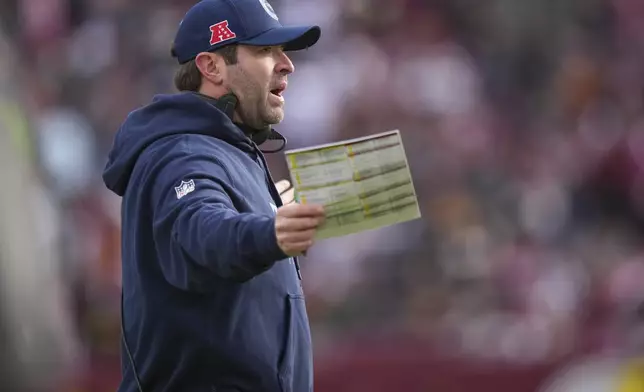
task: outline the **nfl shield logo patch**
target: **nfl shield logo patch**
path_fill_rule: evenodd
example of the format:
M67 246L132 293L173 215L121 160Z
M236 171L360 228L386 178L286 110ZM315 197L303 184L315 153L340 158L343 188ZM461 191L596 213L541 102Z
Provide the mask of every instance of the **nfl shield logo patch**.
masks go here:
M195 190L195 185L194 180L189 180L191 181L182 181L182 183L177 187L175 187L175 191L177 196L177 199L180 199Z

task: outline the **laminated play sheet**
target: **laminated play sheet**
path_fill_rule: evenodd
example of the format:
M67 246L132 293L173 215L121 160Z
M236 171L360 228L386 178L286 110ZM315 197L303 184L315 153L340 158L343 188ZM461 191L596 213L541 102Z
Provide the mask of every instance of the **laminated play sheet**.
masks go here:
M324 205L326 212L326 220L323 226L319 228L316 238L321 239L346 235L391 225L419 218L421 214L399 130L379 134L318 146L286 151L286 157L292 181L299 202L303 204L312 203Z

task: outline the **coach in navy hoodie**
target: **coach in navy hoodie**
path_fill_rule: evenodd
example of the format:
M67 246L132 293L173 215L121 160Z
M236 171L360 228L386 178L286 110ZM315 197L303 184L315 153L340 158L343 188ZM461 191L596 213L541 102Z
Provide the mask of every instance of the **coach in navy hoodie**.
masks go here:
M285 52L309 47L319 39L319 27L282 27L270 5L264 0L203 0L186 13L175 39L173 53L181 65L174 81L181 93L156 96L150 104L129 114L117 135L103 177L108 188L122 197L123 314L123 378L119 391L312 392L313 386L311 339L296 257L311 246L316 228L324 219L322 207L294 204L283 206L258 144L277 134L269 127L283 119L283 91L293 66Z

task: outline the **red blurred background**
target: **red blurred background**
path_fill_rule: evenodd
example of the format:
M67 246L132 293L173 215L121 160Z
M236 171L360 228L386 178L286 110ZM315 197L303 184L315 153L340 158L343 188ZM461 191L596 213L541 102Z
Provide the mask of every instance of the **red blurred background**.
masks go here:
M596 390L617 391L626 371L644 352L644 7L642 0L324 0L272 0L283 23L319 23L323 29L322 41L312 49L293 55L296 68L286 93L287 119L277 128L288 137L290 149L400 128L424 218L407 224L318 243L302 264L316 353L316 392L440 391L527 392L547 388L554 375L576 363L592 364L592 374L607 382ZM119 380L119 295L120 291L119 202L102 185L100 175L114 133L128 112L150 100L153 94L172 91L173 62L168 53L179 20L192 0L0 0L0 177L5 188L0 194L0 255L2 283L0 377L9 391L113 391ZM275 178L288 177L283 155L268 157ZM565 391L588 390L572 381Z

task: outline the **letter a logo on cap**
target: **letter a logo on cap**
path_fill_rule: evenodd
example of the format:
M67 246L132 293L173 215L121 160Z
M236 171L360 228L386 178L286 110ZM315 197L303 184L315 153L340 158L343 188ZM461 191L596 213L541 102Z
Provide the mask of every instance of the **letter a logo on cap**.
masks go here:
M214 45L234 38L237 36L228 26L228 20L224 21L220 22L210 26L211 36L210 45Z

